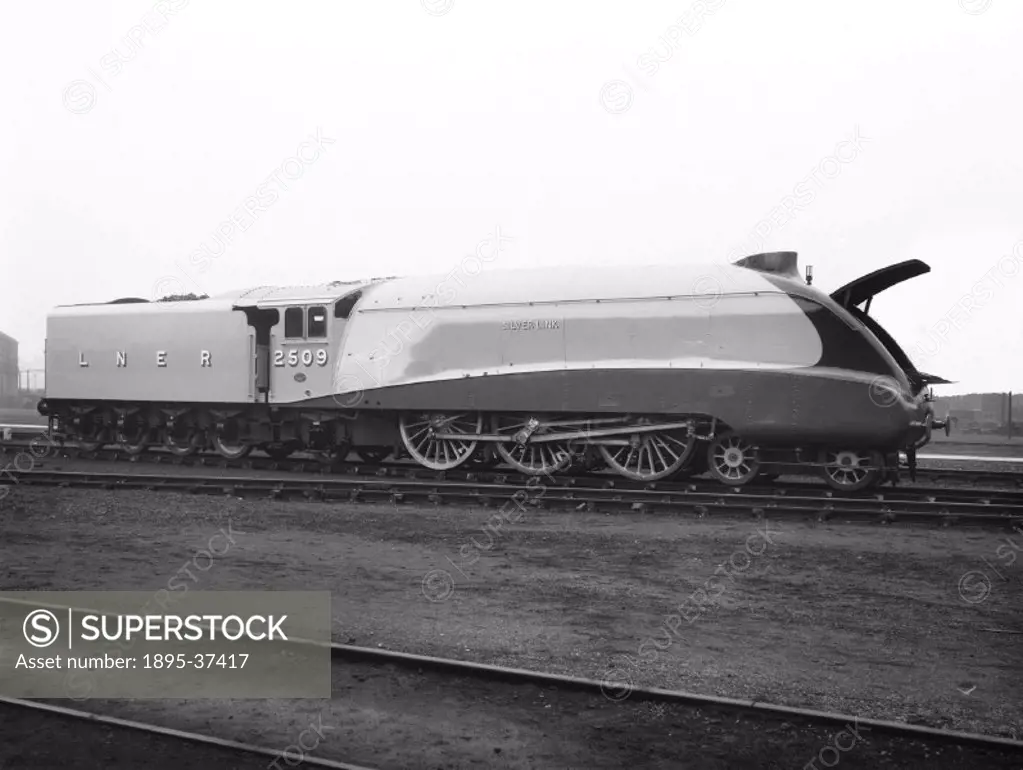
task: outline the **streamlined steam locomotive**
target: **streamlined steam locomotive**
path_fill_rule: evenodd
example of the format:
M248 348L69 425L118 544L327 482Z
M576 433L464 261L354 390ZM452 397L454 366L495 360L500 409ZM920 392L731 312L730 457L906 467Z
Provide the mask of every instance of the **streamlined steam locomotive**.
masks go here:
M602 463L625 477L645 481L706 471L727 485L744 485L763 475L812 469L839 490L861 490L897 473L899 451L910 457L944 424L934 419L928 385L948 381L918 371L891 336L868 314L873 296L930 268L916 259L873 272L826 296L801 278L793 251L748 256L731 265L483 271L471 276L393 278L295 288L261 288L187 301L120 300L110 303L58 307L47 317L46 394L39 406L55 433L92 450L113 442L132 454L158 443L179 456L211 447L227 458L241 458L256 448L279 458L298 450L381 459L396 450L430 469L445 470L469 463L502 462L527 474L555 474L576 462Z

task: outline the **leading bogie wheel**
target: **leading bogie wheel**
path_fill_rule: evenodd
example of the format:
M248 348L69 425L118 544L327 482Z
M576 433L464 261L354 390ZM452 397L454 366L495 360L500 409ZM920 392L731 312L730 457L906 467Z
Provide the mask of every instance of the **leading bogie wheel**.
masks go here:
M718 481L731 486L739 486L751 483L758 475L760 468L757 448L741 436L730 431L720 435L710 442L707 453L707 460L710 472Z
M869 488L881 481L885 468L884 456L879 452L860 450L823 450L820 456L820 464L825 481L834 489L844 492L858 492Z
M415 461L428 468L441 471L456 468L470 459L475 451L479 442L474 437L482 432L483 416L478 413L405 413L399 419L399 429L404 447ZM437 438L446 434L451 437Z

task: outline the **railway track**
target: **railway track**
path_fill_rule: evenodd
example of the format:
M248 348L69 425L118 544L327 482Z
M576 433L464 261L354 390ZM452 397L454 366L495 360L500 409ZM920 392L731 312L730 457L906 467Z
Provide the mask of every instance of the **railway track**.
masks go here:
M87 451L70 445L48 452L46 457L107 462L126 462L185 467L209 467L294 473L314 473L326 475L365 474L441 479L469 479L485 476L527 481L528 477L514 471L473 467L442 472L431 471L411 461L369 462L329 461L309 455L277 460L267 457L250 457L240 460L228 460L213 452L200 453L189 457L179 457L161 449L151 449L140 455L133 455L118 449ZM947 488L925 486L929 484L950 483L965 487L982 485L987 490L1023 490L1023 471L969 470L917 467L918 481L907 486L879 488L879 494L893 494L901 491L922 496L933 496L953 492ZM610 484L619 488L647 488L652 485L635 482L613 473L597 471L588 473L578 471L558 475L556 479L577 484L589 478L593 484ZM17 455L29 456L31 442L22 440L0 441L0 456L8 456L7 466L13 466ZM821 490L823 494L831 490L821 480L811 479L809 483L781 482L770 486L797 486ZM702 476L696 476L683 483L702 485L709 489L728 490L725 486ZM654 483L659 488L680 483L666 480ZM745 488L754 488L765 484L754 484Z
M290 766L287 760L296 758L279 750L138 721L118 718L41 702L0 697L0 719L4 741L0 748L0 768L53 768L91 770L98 768L146 768L150 770L179 770L184 767L230 770L266 770L276 762L281 768ZM338 770L374 770L366 767L304 755L302 762L305 766L331 768Z
M818 756L829 767L828 753L850 752L843 763L850 767L1018 768L1023 760L1023 742L1013 737L987 735L710 695L635 686L630 672L610 668L600 680L332 643L332 701L319 713L324 724L337 726L315 754L304 757L307 765L355 770L356 766L332 760L328 755L341 753L376 766L400 766L394 749L373 738L398 733L411 744L405 751L418 760L412 767L438 767L421 753L445 729L443 767L470 765L483 750L492 767L516 766L547 767L603 767L648 766L648 762L702 759L699 767L803 767ZM242 755L281 757L283 752L145 723L33 702L0 698L0 708L33 709L55 717L72 718L176 739ZM552 734L569 750L589 752L589 756L549 756L543 764L514 753L534 750L530 730L538 737ZM466 746L458 740L493 719L514 727L503 735L483 735L483 745ZM226 728L233 716L228 702L226 717L207 720L211 732ZM91 612L95 610L42 604L31 605L58 611ZM614 731L631 733L632 741L617 741ZM363 717L372 711L377 723L368 726ZM436 711L434 722L423 713L424 707ZM296 645L324 644L294 639ZM25 601L2 599L6 603L26 605ZM845 746L835 738L845 731ZM600 738L611 735L606 747Z
M238 460L230 460L210 451L185 457L177 456L160 447L151 447L141 454L131 454L118 448L105 448L98 451L85 451L70 442L59 448L49 448L47 454L68 459L83 459L110 462L135 462L192 467L196 466L324 474L369 473L413 475L417 478L465 478L487 472L511 478L529 478L514 471L473 466L442 472L432 471L410 460L375 462L362 461L350 462L336 458L329 460L307 453L299 453L288 459L253 456ZM1003 471L996 470L950 469L924 466L917 468L917 481L902 489L918 490L922 496L940 491L923 485L952 484L960 486L982 486L986 488L1023 490L1023 468ZM612 483L621 488L649 486L606 471L587 472L575 471L568 474L559 474L557 479L593 477L603 483ZM14 457L31 451L32 443L28 434L18 434L5 440L0 431L0 455ZM697 475L690 481L722 489L726 487L715 481ZM809 486L824 488L823 480L813 479ZM897 488L886 486L878 491L890 491ZM671 481L655 482L659 487Z
M805 486L734 490L675 484L653 488L617 487L609 482L601 485L588 478L572 483L529 486L526 479L511 479L499 474L492 478L438 479L407 478L391 475L351 475L346 477L304 478L293 475L203 475L190 473L164 474L35 468L10 474L19 485L120 490L168 491L285 500L368 502L384 503L475 504L486 508L511 505L591 511L680 513L701 516L743 515L757 518L834 520L843 522L918 523L1008 528L1023 525L1023 495L1000 494L969 498L957 489L947 498L920 497L900 491L891 495L879 493L868 497L838 497L825 488Z

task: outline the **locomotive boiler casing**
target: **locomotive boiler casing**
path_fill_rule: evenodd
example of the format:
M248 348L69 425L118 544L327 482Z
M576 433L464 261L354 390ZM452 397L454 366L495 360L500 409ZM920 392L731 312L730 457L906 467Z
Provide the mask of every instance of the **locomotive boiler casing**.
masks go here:
M603 414L706 415L719 419L749 439L780 445L820 444L895 449L915 439L928 406L910 395L905 373L879 341L828 296L796 280L739 266L621 268L596 267L484 272L455 283L445 278L399 278L371 287L356 308L345 335L334 396L359 409ZM878 387L881 379L895 387Z

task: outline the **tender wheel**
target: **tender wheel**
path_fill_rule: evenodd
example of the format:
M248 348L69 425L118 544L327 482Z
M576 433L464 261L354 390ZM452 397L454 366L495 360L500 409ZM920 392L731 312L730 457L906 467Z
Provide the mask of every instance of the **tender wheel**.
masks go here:
M557 426L540 427L530 430L538 422L543 422L545 418L541 416L525 417L506 415L498 415L493 418L492 429L495 434L508 436L509 441L496 444L496 450L502 460L524 474L531 475L551 475L567 468L573 458L567 442L542 442L534 443L527 441L520 443L516 440L517 436L537 436L557 431Z
M212 440L212 444L215 451L220 455L226 459L233 460L241 459L247 457L253 449L252 445L239 442L232 442L220 436L215 435Z
M448 470L462 465L473 455L479 442L473 437L481 433L483 421L482 414L457 413L453 414L431 413L402 414L399 420L399 428L404 447L416 462L434 470ZM456 434L457 438L436 438L437 434Z
M710 472L718 480L728 485L737 486L748 484L756 478L759 472L760 464L755 447L740 436L730 431L715 438L707 449L707 460Z
M168 452L177 457L186 457L194 455L200 450L203 442L203 434L198 429L186 426L177 426L172 430L168 430L165 436L164 445Z
M94 413L82 416L77 426L77 431L80 438L75 440L79 450L86 452L97 452L108 443L103 439L105 428L103 417Z
M254 447L240 437L241 427L237 419L230 418L223 421L217 429L212 432L212 446L217 453L228 460L237 460L248 456Z
M354 450L354 452L357 458L362 462L369 464L379 464L391 456L393 450L389 447L360 447Z
M622 476L641 481L654 481L674 475L685 468L693 457L697 444L697 437L688 435L688 431L684 429L651 433L639 433L628 435L628 445L599 445L600 452L608 466Z
M132 456L137 456L142 454L151 442L152 429L144 415L136 415L126 419L124 426L119 435L119 446L123 451Z
M845 492L856 492L872 487L880 481L885 469L884 457L879 451L845 450L840 451L826 450L821 453L820 462L825 480L834 489Z

